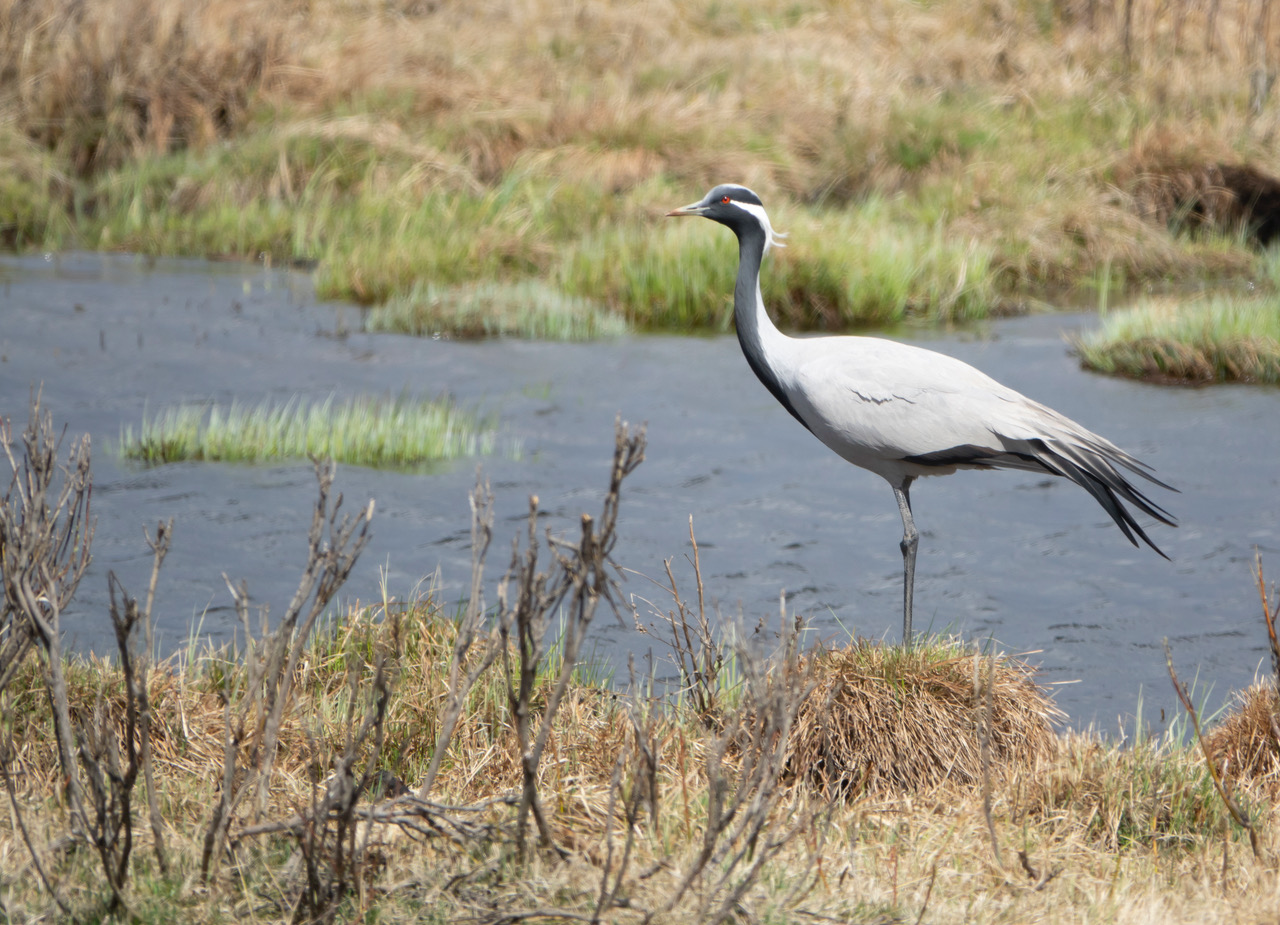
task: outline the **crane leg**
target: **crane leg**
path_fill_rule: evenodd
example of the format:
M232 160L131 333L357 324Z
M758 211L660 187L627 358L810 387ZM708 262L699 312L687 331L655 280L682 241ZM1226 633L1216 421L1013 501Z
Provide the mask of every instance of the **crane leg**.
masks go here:
M911 643L914 573L918 540L918 532L915 527L910 506L909 491L912 479L906 479L901 487L894 487L894 492L900 511L904 528L904 534L900 544L904 563L904 574L903 645L908 647Z

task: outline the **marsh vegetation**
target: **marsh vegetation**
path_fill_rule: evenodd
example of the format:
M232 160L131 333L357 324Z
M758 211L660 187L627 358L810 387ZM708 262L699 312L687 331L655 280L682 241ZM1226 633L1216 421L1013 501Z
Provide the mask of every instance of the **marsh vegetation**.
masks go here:
M324 457L343 463L383 468L416 469L459 458L490 455L499 448L496 420L457 406L451 399L426 399L405 395L312 401L296 397L283 402L266 400L253 407L232 401L228 406L182 405L145 415L138 430L125 426L118 447L124 458L152 465L181 461L263 462ZM521 448L508 440L507 455L518 456Z
M7 919L190 921L522 921L671 922L788 921L1236 921L1242 912L1264 913L1276 890L1275 789L1280 776L1273 678L1242 695L1239 708L1203 734L1195 698L1169 669L1188 711L1154 735L1140 717L1125 741L1055 730L1059 714L1024 662L949 639L931 639L908 651L858 640L801 651L805 619L787 610L737 629L708 610L694 541L691 585L669 573L666 595L642 613L627 608L612 556L626 481L645 456L644 434L620 427L600 510L549 529L533 497L502 576L494 580L486 560L509 539L494 525L492 493L481 479L472 495L472 589L456 607L431 594L351 609L331 623L331 603L367 542L374 506L344 514L332 467L320 462L306 565L289 608L269 625L242 584L228 581L243 630L236 645L210 650L193 637L184 652L158 662L151 636L153 599L169 549L183 540L170 521L150 530L151 581L135 595L111 574L110 614L119 646L112 660L67 656L59 627L92 554L88 441L58 447L53 422L36 408L23 435L4 439L13 476L0 503L4 585L0 663L0 769L8 810L0 821L0 898ZM607 685L583 645L593 619L632 620L666 656ZM1258 565L1257 579L1272 649L1280 606Z
M324 464L297 597L273 623L229 580L242 634L236 646L158 659L150 634L154 590L175 534L167 521L146 535L154 563L150 586L133 595L109 576L115 659L68 655L59 621L85 573L92 544L88 442L57 446L51 424L36 411L26 434L2 439L12 473L0 510L0 765L8 810L0 821L0 916L9 919L325 921L371 917L386 921L1225 921L1275 912L1279 746L1272 679L1242 695L1239 708L1200 738L1195 706L1156 736L1139 719L1123 740L1055 730L1056 709L1022 662L943 638L906 653L859 640L803 651L798 614L749 614L760 630L714 631L700 592L676 586L652 615L617 611L662 643L669 678L638 668L606 687L582 648L588 626L620 604L611 554L622 483L644 456L643 437L621 431L601 510L547 534L535 498L501 580L484 571L494 527L483 483L473 493L474 586L461 605L429 595L333 614L330 605L366 542L373 505L344 518ZM0 240L8 247L227 256L312 267L321 294L377 306L369 324L419 334L589 338L632 327L688 330L726 327L733 260L726 243L656 218L718 180L739 179L762 191L793 247L776 253L764 296L788 326L834 330L908 320L960 320L1056 301L1122 301L1135 293L1254 285L1257 297L1211 296L1197 316L1149 306L1111 323L1157 351L1115 364L1127 372L1178 378L1275 378L1238 351L1275 352L1275 274L1258 205L1277 170L1273 51L1260 41L1280 14L1268 3L719 3L694 7L283 0L0 1ZM198 455L232 423L202 410L161 412L135 441L160 460L173 442ZM285 439L259 433L281 407L241 408L227 459ZM304 424L288 455L341 452L307 436L334 426L294 405L282 424ZM1258 570L1272 650L1277 606ZM1176 351L1154 325L1175 315ZM360 430L417 430L397 417ZM1200 359L1178 352L1205 331ZM345 409L369 423L372 404Z
M1277 176L1274 49L1257 37L1273 34L1280 11L1268 3L934 3L930 4L722 3L701 6L411 3L116 0L87 5L64 0L3 1L0 20L0 236L10 247L55 249L72 246L160 254L225 255L312 266L322 296L396 306L375 323L413 332L588 337L629 326L680 330L724 328L732 262L729 245L656 218L717 182L737 179L759 190L795 246L775 253L764 296L787 327L843 329L915 319L971 318L1048 303L1093 301L1105 290L1114 304L1150 287L1175 293L1250 278L1264 295L1276 291L1258 251L1274 235Z
M1100 328L1080 338L1076 346L1083 362L1094 369L1150 380L1199 384L1226 381L1280 385L1280 308L1274 295L1220 296L1181 300L1145 298L1128 310L1106 316Z

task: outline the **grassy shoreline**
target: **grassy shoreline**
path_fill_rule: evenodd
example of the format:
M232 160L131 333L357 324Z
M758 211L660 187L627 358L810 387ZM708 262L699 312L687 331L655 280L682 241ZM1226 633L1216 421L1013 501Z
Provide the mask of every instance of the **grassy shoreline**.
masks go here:
M780 837L789 816L809 818L809 826L771 856L738 908L765 923L822 917L869 923L923 917L934 922L1227 922L1248 910L1263 915L1278 885L1275 870L1251 858L1247 838L1229 822L1199 751L1180 731L1149 739L1140 728L1126 744L1080 733L1052 734L1037 758L999 753L989 783L953 774L914 785L852 773L859 786L833 798L793 780L769 822L765 838ZM564 860L546 851L521 864L503 833L513 811L506 796L519 788L518 744L505 698L490 685L474 690L433 794L440 805L489 807L482 815L493 834L453 843L379 825L365 831L375 851L361 890L339 905L340 920L375 914L377 921L503 921L506 914L538 910L547 919L593 915L602 883L617 871L625 828L617 768L634 744L629 711L646 701L574 681L551 735L555 760L540 779L556 841L570 848ZM237 843L235 864L207 888L199 885L201 834L218 791L225 691L245 688L241 657L225 650L152 671L153 738L168 860L167 872L157 868L150 834L138 830L129 907L132 921L166 921L178 910L191 921L288 920L297 852L286 830ZM686 707L642 706L659 751L656 806L637 823L624 903L603 913L601 922L638 922L662 904L700 848L707 823L707 763L716 752L716 732ZM354 676L369 682L385 607L350 613L338 633L320 633L307 645L262 820L282 819L310 804L348 733ZM101 917L106 895L93 856L58 845L68 818L39 674L31 669L4 694L17 804L63 900L78 916ZM429 599L400 613L402 654L395 704L388 715L380 767L413 788L430 762L457 623ZM817 676L823 685L858 685L874 697L908 696L907 711L920 710L938 682L886 646L864 644L830 652ZM11 812L0 817L1 895L9 918L58 914L35 874ZM73 715L121 726L124 683L116 662L74 660L67 665ZM1262 777L1235 781L1234 794L1269 838L1276 825L1272 762ZM944 642L925 643L923 664L953 664L953 683L963 692L988 661ZM969 749L978 754L982 696L971 688L963 696ZM995 666L999 684L1023 685L1023 667L1001 659ZM842 742L863 760L879 746L844 728ZM654 922L685 921L697 904L692 896ZM535 703L548 696L554 670L539 679ZM832 747L830 730L796 750Z
M719 181L740 180L758 189L794 245L774 255L764 295L788 327L842 330L905 320L948 321L1011 311L1053 299L1232 284L1245 277L1269 293L1276 287L1250 236L1246 198L1222 199L1221 186L1233 178L1280 174L1280 157L1269 141L1280 111L1273 97L1250 96L1259 69L1275 68L1256 54L1257 11L1241 2L1201 8L1136 0L1127 27L1118 6L1041 5L749 3L661 10L591 1L576 12L541 1L514 9L355 0L316 7L302 0L113 0L88 7L65 0L4 1L0 56L0 243L19 249L78 247L177 255L224 255L312 264L321 296L400 306L399 330L580 338L618 329L711 330L725 325L732 249L659 217ZM505 318L512 298L533 303L532 317Z
M1075 340L1083 365L1099 371L1152 381L1196 385L1218 382L1235 382L1280 385L1280 299L1274 296L1222 296L1189 300L1181 305L1167 300L1144 299L1130 309L1105 315L1101 327Z
M332 462L316 462L318 489L298 591L272 624L240 584L227 580L240 628L234 646L203 650L196 639L168 663L153 658L152 604L172 535L172 520L145 535L153 560L148 590L134 598L112 572L108 611L119 649L112 660L66 656L60 620L91 560L89 441L75 441L65 465L57 461L58 432L36 404L20 441L0 440L15 477L0 502L0 800L0 912L6 920L171 921L339 921L508 923L533 919L623 923L846 921L1022 922L1226 922L1275 912L1280 893L1276 679L1245 692L1237 709L1202 739L1195 706L1169 669L1187 709L1155 736L1139 722L1125 742L1054 730L1062 716L1023 662L952 639L919 638L909 649L861 640L801 650L805 620L787 611L749 631L707 611L695 543L694 594L684 597L674 577L647 614L628 611L613 555L623 482L644 461L645 435L619 423L609 481L598 514L579 517L577 538L556 533L531 496L526 525L515 525L508 568L491 592L485 561L496 531L492 492L479 477L471 499L472 580L467 598L451 611L433 596L329 609L367 542L374 504L340 517ZM630 618L671 667L610 687L588 654L590 622L601 607ZM1259 562L1256 576L1274 657L1280 600L1272 604Z

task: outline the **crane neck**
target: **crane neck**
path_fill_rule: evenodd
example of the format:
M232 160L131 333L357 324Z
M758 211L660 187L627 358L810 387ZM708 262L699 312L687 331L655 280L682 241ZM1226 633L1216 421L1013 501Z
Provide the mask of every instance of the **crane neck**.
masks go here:
M768 242L766 230L754 221L734 229L739 241L740 260L734 295L734 317L738 341L751 369L778 401L805 427L810 427L797 410L782 383L779 366L789 352L791 339L778 330L767 313L760 289L760 270Z
M764 305L760 288L760 272L767 245L766 231L754 222L738 230L739 250L739 266L734 295L734 313L736 330L741 347L754 368L756 359L765 362L765 342L782 336L769 317Z

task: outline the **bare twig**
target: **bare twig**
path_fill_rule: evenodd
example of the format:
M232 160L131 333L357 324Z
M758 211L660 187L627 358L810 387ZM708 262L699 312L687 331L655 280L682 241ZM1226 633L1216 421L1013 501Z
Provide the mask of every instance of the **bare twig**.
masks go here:
M343 496L330 500L336 468L331 461L314 460L319 495L308 536L308 560L293 599L275 631L268 632L264 610L261 631L256 641L250 623L248 590L243 583L227 582L245 633L245 667L248 680L241 694L227 690L226 731L222 785L205 836L201 862L202 876L207 880L227 838L234 812L250 794L255 794L258 813L265 809L280 729L299 661L316 622L346 580L369 539L369 528L374 509L373 500L356 515L339 517ZM246 755L240 754L246 740L253 742ZM243 761L245 773L236 774Z
M385 719L392 692L395 666L399 658L400 627L398 613L383 624L365 711L357 727L354 714L360 699L359 666L351 662L344 748L321 794L318 783L324 755L312 736L313 778L312 807L293 831L303 858L306 881L293 915L296 923L330 922L335 919L341 902L362 877L368 845L368 826L361 837L356 805L375 777L383 743ZM355 767L366 747L370 743L360 774L355 774Z
M646 922L672 911L691 888L699 885L700 900L695 920L715 925L732 917L743 896L757 879L763 866L812 821L812 814L794 806L790 823L778 827L777 820L786 791L782 783L790 733L801 705L813 689L812 666L802 666L798 651L800 620L787 620L783 595L782 648L773 666L767 666L747 647L739 643L734 650L742 671L741 704L725 716L723 730L714 742L707 757L707 815L702 844L664 905L645 917ZM731 749L737 752L737 769L731 771L726 760Z
M1167 668L1178 698L1191 720L1194 732L1205 759L1215 789L1233 820L1248 833L1252 850L1255 858L1262 860L1262 854L1256 829L1247 815L1236 802L1228 791L1222 775L1203 735L1198 713L1184 686L1179 680L1173 665L1170 647L1166 638L1164 645Z
M914 925L921 925L929 904L937 875L937 863L936 859L931 868L930 878L920 910L915 921Z
M555 563L551 571L539 570L538 498L531 495L524 552L515 540L510 567L498 590L499 627L509 706L514 718L520 751L523 783L516 824L517 857L525 859L528 818L532 814L544 847L555 847L537 790L538 771L557 711L572 678L588 629L602 600L617 612L612 558L621 485L644 459L645 439L643 428L632 434L626 424L618 420L609 486L598 523L588 514L581 517L581 538L576 544L547 535L547 543ZM560 642L560 666L535 727L531 706L538 674L545 657L549 614L563 607L565 621ZM512 673L509 642L513 634L519 671Z
M153 552L153 567L148 589L144 613L146 656L142 664L142 675L139 687L139 715L142 738L140 745L143 764L144 780L147 790L149 814L158 864L163 872L168 873L163 831L163 819L160 812L158 795L154 777L154 766L151 747L151 707L147 681L148 669L152 659L156 657L153 634L153 607L158 576L171 542L173 521L171 517L167 522L158 523L154 539L148 538L148 542Z
M466 806L449 806L419 799L416 795L408 794L375 806L358 805L354 816L361 821L379 825L396 825L410 832L427 838L446 837L460 845L493 835L495 829L490 825L461 818L461 814L479 814L497 805L515 805L519 797L504 795ZM312 815L308 813L245 827L236 831L233 841L271 834L288 834L299 838Z
M1259 552L1255 551L1255 575L1258 587L1264 622L1267 630L1274 677L1279 691L1280 689L1280 642L1277 638L1276 624L1280 617L1280 597L1273 608L1270 602L1264 575L1261 556Z
M1004 869L993 816L992 805L991 760L991 727L993 719L995 654L994 648L989 652L984 695L983 719L981 727L982 791L984 816L993 856L998 868Z
M1280 597L1273 608L1271 605L1264 576L1261 555L1255 549L1255 575L1258 587L1264 622L1267 632L1273 670L1272 682L1273 694L1273 703L1280 704L1280 642L1277 638L1276 622L1280 617ZM1277 720L1276 707L1268 711L1269 730L1275 747L1280 751L1280 724Z
M471 587L466 611L458 627L449 668L449 697L441 722L430 764L417 794L422 801L428 798L468 696L480 677L495 661L503 645L500 627L496 622L485 638L485 648L470 666L466 667L468 654L478 638L486 616L483 593L484 568L487 551L491 541L493 520L493 495L488 483L477 470L476 487L470 496L472 551Z
M602 869L600 890L593 921L599 921L606 911L617 904L631 860L642 808L647 805L652 823L657 825L659 794L658 788L659 758L658 716L652 709L643 717L636 699L629 702L628 716L631 722L633 737L629 745L617 759L609 792L609 804L606 814L606 857ZM626 832L621 858L614 870L613 828L619 797L623 804L623 816ZM633 691L635 687L634 662L629 659Z
M136 755L131 738L128 745L131 764L140 765L147 793L149 818L158 865L163 872L168 872L163 823L155 781L151 744L152 713L149 692L148 675L154 652L152 613L159 574L171 543L173 520L158 522L154 536L143 534L153 554L152 569L144 608L139 610L137 601L127 595L113 572L108 573L111 617L116 630L122 670L126 682L127 714L137 729L138 740ZM136 626L142 622L145 652L137 644Z
M1033 881L1031 888L1036 892L1043 890L1046 886L1062 872L1063 867L1046 868L1043 873L1037 872L1030 862L1030 858L1025 850L1018 850L1018 856L1020 864L1030 880Z
M670 635L663 639L670 646L674 662L681 676L682 691L689 696L696 712L704 724L712 728L716 726L720 689L720 674L725 662L725 648L712 629L706 607L699 552L690 515L689 532L692 549L691 559L697 591L697 609L693 609L681 596L669 560L664 563L667 579L664 589L671 597L675 609L662 609L646 601L665 624ZM636 624L642 632L647 632L642 625Z

